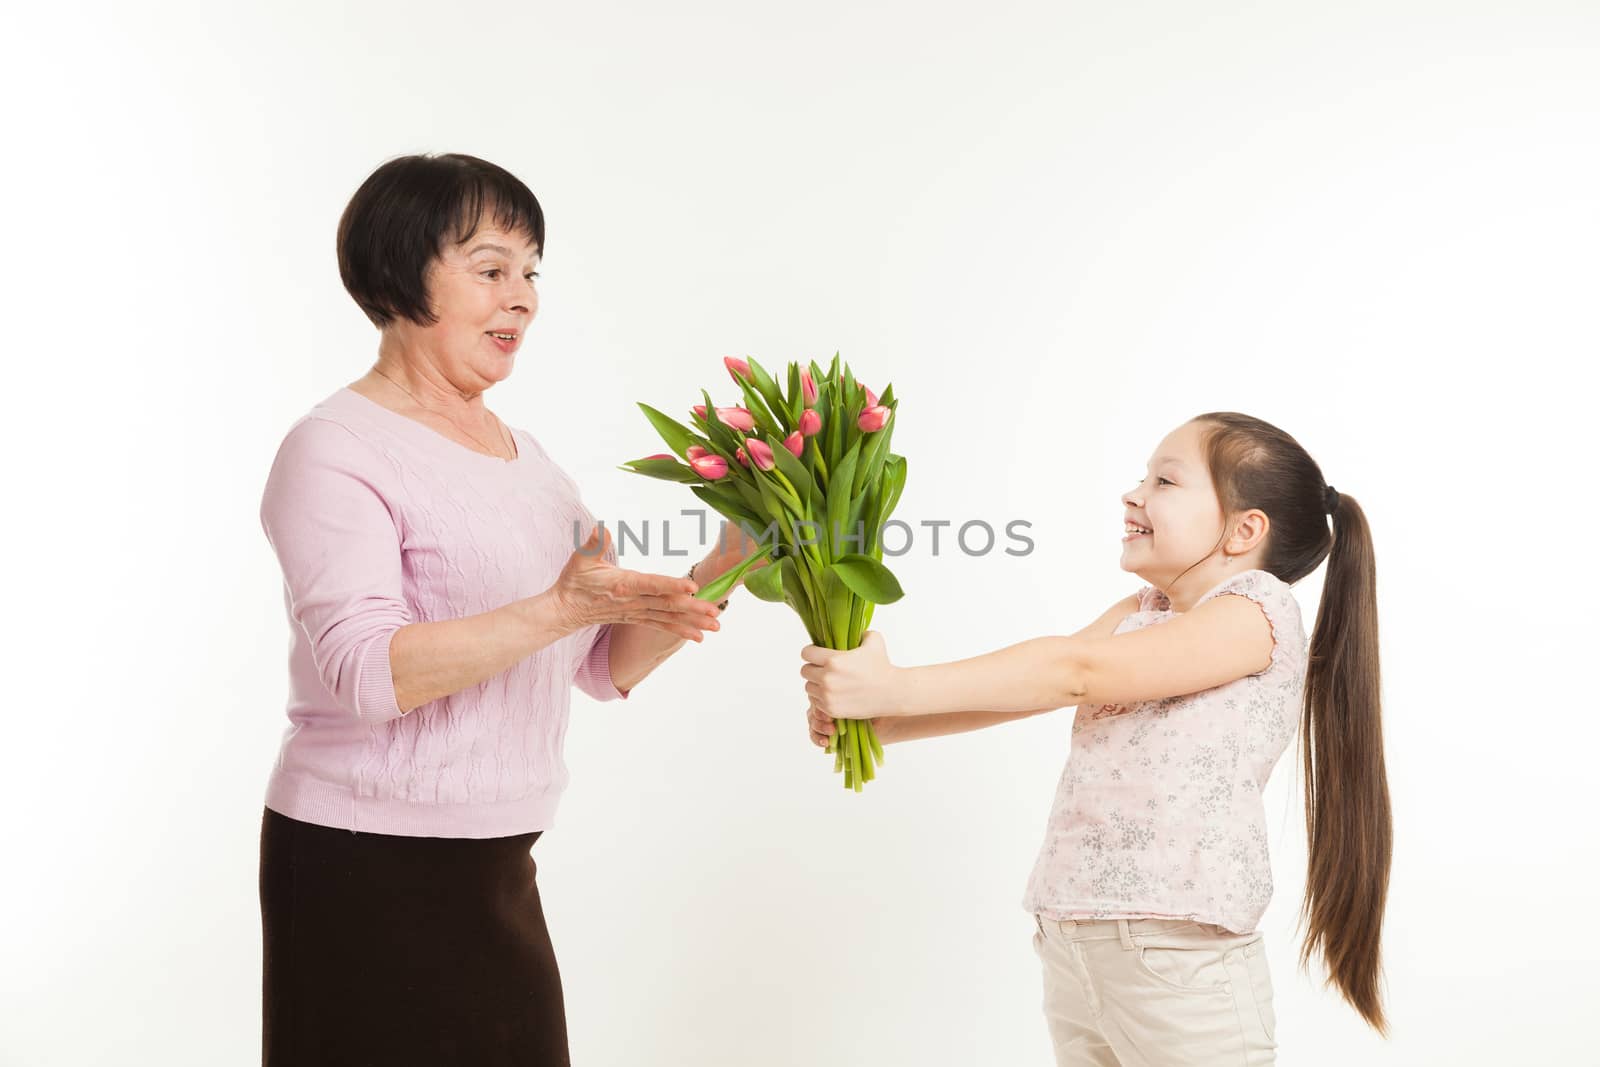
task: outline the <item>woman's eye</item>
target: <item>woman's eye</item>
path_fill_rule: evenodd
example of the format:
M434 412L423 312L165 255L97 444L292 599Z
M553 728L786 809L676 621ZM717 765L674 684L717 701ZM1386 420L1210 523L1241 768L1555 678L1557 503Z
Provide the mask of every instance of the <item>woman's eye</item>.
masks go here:
M540 276L539 272L529 272L526 276L529 281L532 281Z
M500 272L499 268L495 268L482 272L485 277L497 276Z

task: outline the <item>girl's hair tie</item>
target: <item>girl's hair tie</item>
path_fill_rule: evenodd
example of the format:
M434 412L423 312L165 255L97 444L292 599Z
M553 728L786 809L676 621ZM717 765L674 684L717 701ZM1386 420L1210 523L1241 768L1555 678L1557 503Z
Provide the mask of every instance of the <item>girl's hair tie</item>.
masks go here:
M1325 509L1327 513L1331 514L1336 511L1339 498L1338 491L1330 484L1326 486L1325 501Z

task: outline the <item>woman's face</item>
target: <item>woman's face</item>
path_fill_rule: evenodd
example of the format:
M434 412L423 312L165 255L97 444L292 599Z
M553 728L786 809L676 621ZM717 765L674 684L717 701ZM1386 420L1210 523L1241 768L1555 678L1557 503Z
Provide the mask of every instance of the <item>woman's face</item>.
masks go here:
M1152 530L1149 534L1125 534L1121 551L1121 567L1159 585L1177 577L1198 561L1222 551L1223 515L1201 452L1203 432L1200 423L1187 423L1163 438L1147 468L1143 480L1123 497L1124 518Z
M522 340L538 309L537 272L541 251L522 235L509 233L486 221L461 245L449 245L429 266L426 282L431 309L439 321L424 328L403 320L399 325L415 333L407 339L430 354L446 378L465 391L479 391L509 376Z

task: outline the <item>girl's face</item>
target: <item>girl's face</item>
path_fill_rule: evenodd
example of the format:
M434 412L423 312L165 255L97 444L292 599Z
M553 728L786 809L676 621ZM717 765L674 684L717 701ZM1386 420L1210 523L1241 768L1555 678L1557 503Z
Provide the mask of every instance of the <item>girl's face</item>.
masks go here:
M1126 532L1122 543L1120 567L1163 589L1190 569L1203 575L1237 573L1255 565L1242 556L1256 556L1266 527L1265 514L1256 509L1227 527L1201 451L1203 425L1188 422L1162 439L1139 485L1124 495L1125 520L1143 527L1150 533ZM1224 550L1235 553L1234 561L1224 569ZM1224 529L1229 530L1230 537L1224 541Z

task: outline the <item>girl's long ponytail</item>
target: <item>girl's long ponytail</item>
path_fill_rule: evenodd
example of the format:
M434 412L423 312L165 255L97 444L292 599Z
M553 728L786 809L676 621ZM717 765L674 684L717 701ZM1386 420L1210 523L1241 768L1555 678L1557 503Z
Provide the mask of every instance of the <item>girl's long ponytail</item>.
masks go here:
M1335 503L1332 546L1310 648L1301 727L1309 871L1300 915L1307 927L1299 961L1304 968L1314 951L1320 951L1334 986L1374 1029L1386 1036L1388 1024L1380 992L1382 926L1392 858L1392 820L1383 749L1375 562L1370 530L1357 501L1341 492Z

